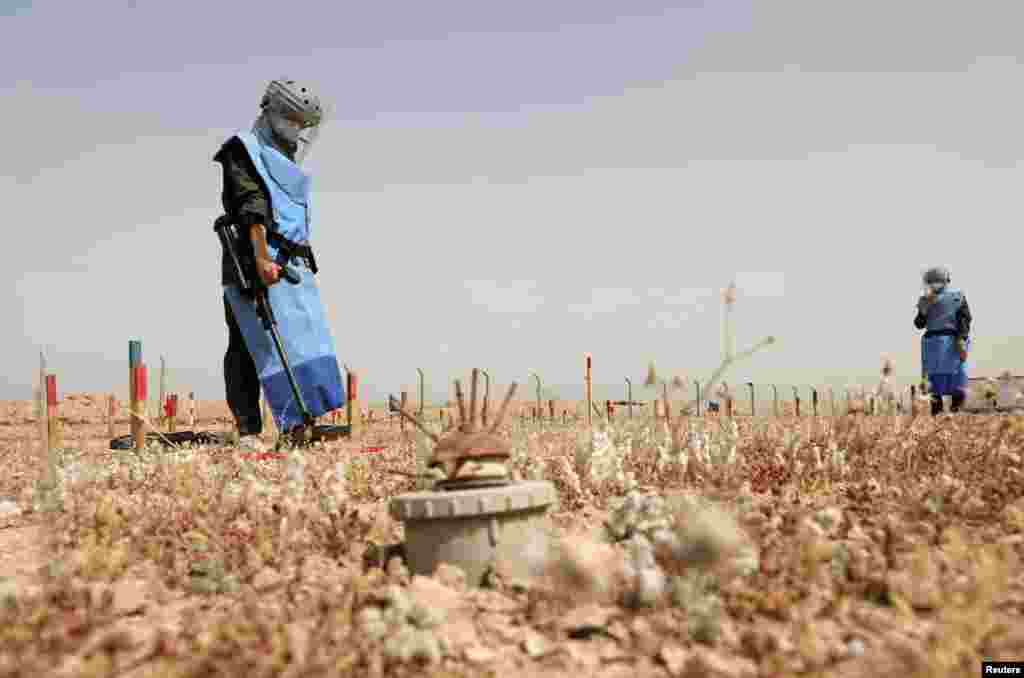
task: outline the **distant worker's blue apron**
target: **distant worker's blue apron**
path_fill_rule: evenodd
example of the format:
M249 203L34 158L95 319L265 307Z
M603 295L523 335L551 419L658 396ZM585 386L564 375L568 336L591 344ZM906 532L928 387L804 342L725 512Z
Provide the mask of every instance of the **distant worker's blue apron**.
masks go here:
M924 372L928 379L931 391L938 396L953 395L958 392L966 391L968 384L966 362L961 360L956 344L956 337L947 335L922 336L922 359ZM970 349L970 339L967 339L967 348Z
M335 343L327 321L315 276L303 260L295 259L288 264L300 275L301 283L295 286L284 279L268 288L268 300L275 316L284 348L304 402L310 414L316 418L345 405L346 397L336 355ZM270 195L277 232L292 242L303 244L309 241L310 178L293 162L255 134L243 131L237 135L243 142ZM252 300L245 297L235 285L224 287L224 293L255 365L278 430L287 431L303 422L302 413L269 331L265 329ZM268 245L270 257L278 256L277 249Z
M921 341L922 369L929 382L931 392L940 397L966 391L968 380L965 360L961 360L957 346L957 332L956 313L962 302L962 293L958 290L948 288L941 291L927 310L927 330ZM971 341L967 338L967 349Z

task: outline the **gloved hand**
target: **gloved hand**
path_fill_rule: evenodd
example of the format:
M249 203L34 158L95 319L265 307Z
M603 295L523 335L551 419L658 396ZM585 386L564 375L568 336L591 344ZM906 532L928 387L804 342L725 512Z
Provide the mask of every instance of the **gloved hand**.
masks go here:
M925 315L928 309L932 302L932 298L930 296L922 294L917 303L917 306L919 314Z
M270 286L278 282L280 275L280 267L271 259L260 257L256 257L255 263L258 275L266 286Z

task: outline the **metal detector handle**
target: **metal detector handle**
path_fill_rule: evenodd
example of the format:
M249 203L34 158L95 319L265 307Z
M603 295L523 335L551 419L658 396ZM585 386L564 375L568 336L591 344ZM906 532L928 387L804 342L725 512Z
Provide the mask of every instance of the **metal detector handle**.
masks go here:
M254 262L251 252L247 253L239 252L235 244L236 239L242 239L231 218L226 215L222 215L215 220L214 229L224 249L228 254L241 286L245 291L253 287L259 287L262 283L253 267ZM295 270L286 265L280 265L280 277L294 285L301 284L301 278Z
M263 321L264 328L269 331L276 322L269 297L269 287L257 276L253 283L254 287L254 301L256 304L257 312ZM280 271L280 277L292 284L299 284L302 280L295 271L286 265L279 265Z

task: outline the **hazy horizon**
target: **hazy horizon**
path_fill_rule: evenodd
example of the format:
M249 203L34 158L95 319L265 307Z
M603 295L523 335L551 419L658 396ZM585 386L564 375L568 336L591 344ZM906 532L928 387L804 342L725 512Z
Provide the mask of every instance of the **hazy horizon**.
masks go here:
M0 399L31 398L42 349L62 391L126 391L128 340L139 339L152 376L166 355L172 385L206 399L223 398L222 361L227 339L219 280L220 249L210 227L220 211L221 177L211 155L233 131L251 126L267 81L285 74L314 82L331 111L310 161L316 204L312 241L341 362L360 371L365 400L416 387L416 367L426 371L432 399L450 392L446 382L478 366L532 394L531 369L558 391L582 388L583 353L593 352L595 385L613 392L629 376L637 392L651 360L665 374L707 379L721 358L719 290L736 279L735 334L738 351L771 334L779 341L724 375L729 384L876 384L883 353L892 356L900 384L918 378L920 333L911 326L923 268L941 263L967 295L975 318L970 376L1024 371L1024 319L1006 311L1020 240L1024 101L1019 33L1024 5L1005 2L782 0L479 3L466 1L309 6L289 22L277 3L0 2L0 100L9 129L0 192L13 198L0 305L13 319L0 352Z

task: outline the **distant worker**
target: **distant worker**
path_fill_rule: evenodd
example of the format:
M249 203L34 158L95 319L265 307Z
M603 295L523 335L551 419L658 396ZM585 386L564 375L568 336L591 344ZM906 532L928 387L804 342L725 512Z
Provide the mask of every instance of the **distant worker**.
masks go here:
M310 176L300 167L319 132L323 117L320 99L308 84L285 78L270 82L260 102L260 113L251 130L240 131L225 141L213 159L223 166L222 207L242 233L249 256L255 257L255 270L267 290L289 362L309 413L316 417L344 406L346 397L336 357L334 341L327 323L315 277L317 266L310 246L311 214ZM262 447L257 437L263 428L259 404L261 387L280 431L286 433L302 427L302 416L285 370L251 300L242 293L226 252L222 264L222 281L229 342L223 363L227 399L244 446ZM279 283L281 267L287 265L301 278L300 284Z
M965 294L961 290L950 287L951 275L945 267L932 267L923 274L924 290L917 304L917 314L913 322L916 328L926 330L922 338L921 349L923 375L927 378L931 401L931 414L936 415L943 411L943 396L951 396L951 412L959 412L966 398L968 382L966 368L966 362L970 345L969 335L972 318Z

